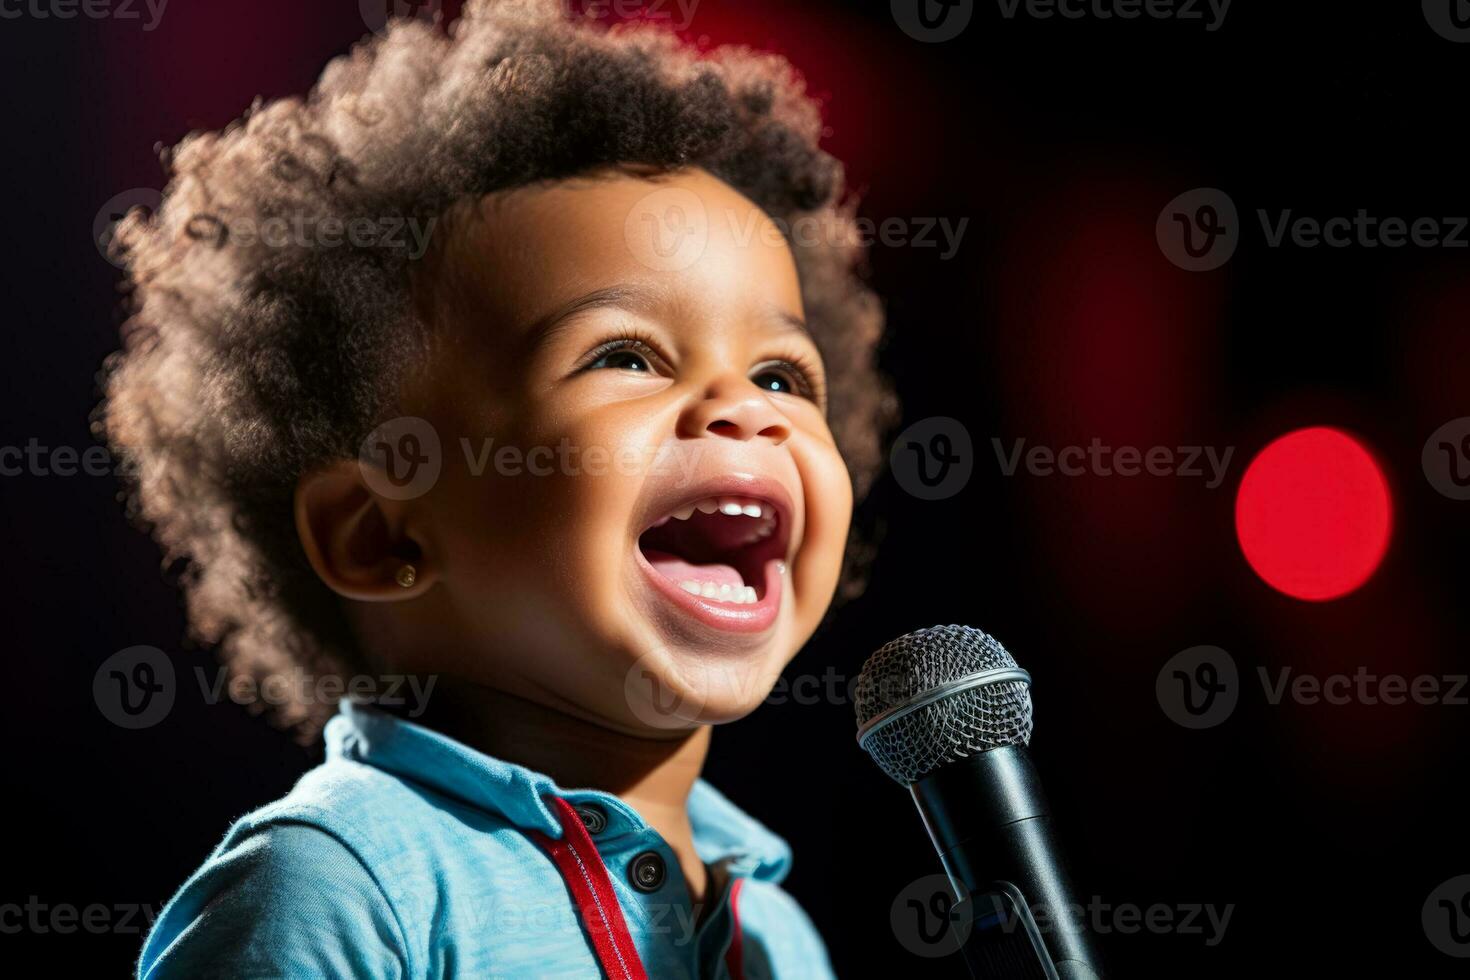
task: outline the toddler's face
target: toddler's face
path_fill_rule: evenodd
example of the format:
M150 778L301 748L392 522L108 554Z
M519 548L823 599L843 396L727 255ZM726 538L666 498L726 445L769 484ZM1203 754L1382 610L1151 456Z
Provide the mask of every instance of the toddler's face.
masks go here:
M689 170L650 179L622 174L542 185L491 197L439 265L444 303L429 368L407 393L405 409L432 422L443 442L444 472L422 502L426 565L432 569L453 662L442 670L626 729L674 728L738 718L756 706L822 618L837 583L853 504L848 475L824 418L824 374L816 346L803 329L803 306L792 252L768 217L755 205L705 171Z

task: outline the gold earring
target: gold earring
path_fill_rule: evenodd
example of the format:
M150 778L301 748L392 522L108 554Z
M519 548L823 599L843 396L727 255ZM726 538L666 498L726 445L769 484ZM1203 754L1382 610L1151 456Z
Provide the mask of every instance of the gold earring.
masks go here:
M400 586L404 588L410 588L416 583L416 569L414 565L410 564L403 564L397 571L395 575L395 579Z

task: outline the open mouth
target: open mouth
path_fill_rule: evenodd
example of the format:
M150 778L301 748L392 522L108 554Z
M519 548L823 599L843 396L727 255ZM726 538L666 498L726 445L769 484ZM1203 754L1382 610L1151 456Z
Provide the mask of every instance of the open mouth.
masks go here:
M652 524L638 539L638 548L653 571L682 592L706 602L735 607L762 605L772 587L769 564L785 557L790 532L779 508L771 501L755 497L719 495L687 502Z

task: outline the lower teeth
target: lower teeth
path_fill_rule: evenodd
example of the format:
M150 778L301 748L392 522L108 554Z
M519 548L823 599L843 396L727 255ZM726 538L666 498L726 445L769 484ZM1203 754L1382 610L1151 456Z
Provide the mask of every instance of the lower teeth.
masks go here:
M748 586L734 586L709 582L702 583L692 580L685 580L678 583L680 587L687 592L704 598L736 604L750 604L758 601L754 587Z

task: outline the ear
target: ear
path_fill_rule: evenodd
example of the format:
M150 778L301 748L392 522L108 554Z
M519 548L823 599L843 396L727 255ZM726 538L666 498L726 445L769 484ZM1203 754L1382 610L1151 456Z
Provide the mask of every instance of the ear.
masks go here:
M298 537L314 570L327 586L343 597L365 601L393 601L422 595L437 578L422 543L408 527L412 501L397 501L380 496L365 481L358 460L346 458L300 476L294 495L294 514ZM406 565L413 565L412 585L406 587L400 583L400 571Z

